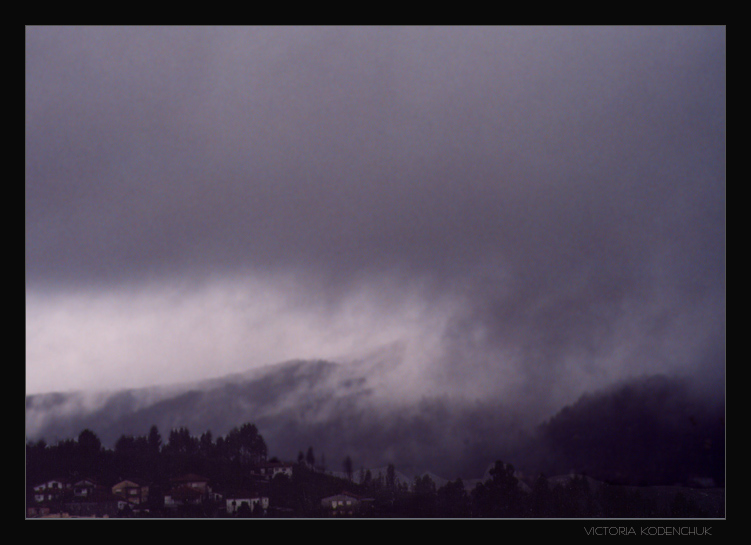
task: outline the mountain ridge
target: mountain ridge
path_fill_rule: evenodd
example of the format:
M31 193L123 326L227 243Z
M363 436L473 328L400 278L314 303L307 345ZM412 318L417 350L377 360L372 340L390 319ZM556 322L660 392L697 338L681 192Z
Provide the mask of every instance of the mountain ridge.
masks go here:
M299 452L312 446L335 469L348 455L356 467L382 467L392 462L404 474L421 475L427 472L449 480L481 478L493 460L506 460L529 476L541 471L549 475L577 473L620 484L671 484L705 477L724 485L724 421L717 420L719 411L692 397L680 380L658 377L636 380L586 395L542 423L530 427L495 399L469 401L436 394L398 402L384 397L366 374L373 365L347 365L324 360L292 360L275 365L197 382L159 388L133 389L108 394L58 393L26 396L27 440L58 440L75 437L85 428L97 433L104 446L110 447L123 435L145 435L153 424L164 434L182 426L197 435L209 430L216 437L245 422L253 422L265 438L271 456L293 461Z

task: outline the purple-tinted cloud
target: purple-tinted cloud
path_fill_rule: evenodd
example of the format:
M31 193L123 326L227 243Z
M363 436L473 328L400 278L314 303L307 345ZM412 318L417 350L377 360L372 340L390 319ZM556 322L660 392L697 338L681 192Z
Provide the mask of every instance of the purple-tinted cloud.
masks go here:
M724 360L706 363L707 354L723 353L725 303L725 30L719 27L322 28L28 27L26 39L26 296L40 302L29 319L44 323L65 297L129 297L128 293L163 293L184 282L207 283L223 294L238 282L276 293L272 278L292 278L297 290L269 319L279 331L305 313L310 336L329 338L327 352L365 334L400 329L414 339L437 326L407 328L381 300L408 301L441 324L442 351L419 366L443 385L494 392L494 383L539 395L553 387L576 390L652 369L723 376ZM340 328L342 308L361 308L364 329ZM180 312L177 306L165 306L163 323L150 326L151 335L169 338L169 312ZM183 349L176 339L163 354L164 361L180 361ZM254 341L270 361L276 353L263 347L279 336L270 332ZM240 332L234 338L216 337L204 346L242 345ZM27 357L27 381L49 364ZM312 345L302 332L288 346L306 352ZM115 332L120 326L98 319L93 308L87 318ZM51 330L34 339L55 337Z

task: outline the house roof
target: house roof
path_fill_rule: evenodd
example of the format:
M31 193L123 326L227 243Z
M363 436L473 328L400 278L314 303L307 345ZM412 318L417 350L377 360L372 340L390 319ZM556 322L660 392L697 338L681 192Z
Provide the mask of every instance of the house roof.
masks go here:
M331 501L343 499L353 499L359 501L365 498L358 495L344 491L341 493L336 495L325 497L320 501Z
M46 488L50 483L57 482L67 486L70 485L70 480L62 478L56 478L52 479L49 479L45 481L39 483L33 486L33 489L36 490L40 489L42 487Z
M47 480L39 484L47 484L53 482L59 482L65 484L70 484L71 480L67 478L53 478Z
M147 482L140 479L123 479L115 484L112 488L121 487L142 487L149 486Z

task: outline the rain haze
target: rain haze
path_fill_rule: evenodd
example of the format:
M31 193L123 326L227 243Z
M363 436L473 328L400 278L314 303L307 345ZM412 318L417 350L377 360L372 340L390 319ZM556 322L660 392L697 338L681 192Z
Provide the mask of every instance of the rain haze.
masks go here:
M725 395L725 28L719 27L94 27L27 27L25 87L26 393L100 391L197 381L296 359L317 358L354 364L385 348L394 347L396 361L374 380L386 395L403 400L436 393L471 399L500 398L540 419L587 392L630 378L657 373L685 377L714 398Z

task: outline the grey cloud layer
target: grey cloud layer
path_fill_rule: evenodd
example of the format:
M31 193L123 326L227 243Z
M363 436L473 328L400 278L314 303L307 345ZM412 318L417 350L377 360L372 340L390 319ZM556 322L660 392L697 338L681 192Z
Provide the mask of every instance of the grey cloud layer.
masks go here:
M448 335L457 351L474 346L485 370L499 349L552 364L570 357L597 359L627 343L654 348L665 331L694 340L699 330L724 337L725 169L725 34L723 28L426 28L86 28L28 28L26 83L26 265L28 286L104 285L115 289L119 283L205 274L232 275L293 272L334 297L351 285L384 275L395 278L393 290L408 279L420 279L440 290L460 293L465 302ZM641 322L639 327L623 325L624 315Z

